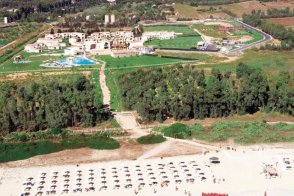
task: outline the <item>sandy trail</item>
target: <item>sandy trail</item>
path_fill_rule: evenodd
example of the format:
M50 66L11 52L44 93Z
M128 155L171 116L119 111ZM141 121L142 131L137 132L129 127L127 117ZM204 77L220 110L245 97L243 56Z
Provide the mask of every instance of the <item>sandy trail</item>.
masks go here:
M100 76L100 86L102 90L103 96L103 102L104 106L111 108L110 107L110 91L106 84L106 80L105 69L106 64L107 63L103 62L102 66L101 66L99 74Z

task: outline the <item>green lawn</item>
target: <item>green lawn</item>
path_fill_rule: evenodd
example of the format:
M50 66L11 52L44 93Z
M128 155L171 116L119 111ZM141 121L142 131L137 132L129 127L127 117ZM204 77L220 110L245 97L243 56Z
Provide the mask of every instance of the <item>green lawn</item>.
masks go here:
M154 48L158 48L179 49L191 49L196 47L197 42L202 41L202 40L201 36L179 36L173 39L162 40L156 39L150 40L152 41L145 42L145 45L150 45L154 47Z
M234 31L231 33L235 36L247 35L251 35L246 31L238 30Z
M183 35L199 35L198 33L194 31L194 29L188 26L181 25L183 26L177 25L167 25L165 26L148 26L144 27L144 31L168 31L172 32L172 31L176 33L183 33Z
M0 47L4 46L5 45L7 44L2 40L0 40Z
M235 61L227 63L204 64L197 67L202 68L218 68L224 71L230 71L235 72L236 70L236 65L241 62L242 62L249 65L250 67L263 70L269 74L271 78L274 78L274 76L278 75L279 71L283 71L294 72L294 51L269 51L267 50L263 51L247 50L243 56L239 59Z
M256 31L250 31L248 32L249 34L253 39L249 41L243 42L244 44L248 44L253 43L259 41L263 39L263 35Z
M163 64L168 64L180 62L182 61L178 59L164 58L162 58L154 56L146 56L142 55L144 56L137 56L118 58L114 58L110 56L101 56L97 57L98 60L102 60L106 62L106 68L116 68L120 69L136 67L138 68L148 66L157 66Z
M86 147L94 149L115 149L120 147L120 144L115 140L109 137L102 136L96 135L90 135L88 136L80 134L81 135L75 135L67 136L63 138L58 141L45 140L35 141L24 142L12 143L0 143L0 163L25 159L38 155L47 154L61 151L67 149L75 149L82 148Z

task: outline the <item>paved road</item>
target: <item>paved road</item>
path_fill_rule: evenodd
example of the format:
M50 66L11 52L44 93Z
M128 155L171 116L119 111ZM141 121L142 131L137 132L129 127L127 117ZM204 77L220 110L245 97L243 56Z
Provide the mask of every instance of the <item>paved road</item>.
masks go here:
M262 43L264 43L272 39L273 39L272 36L254 27L242 22L242 21L237 20L237 22L238 22L244 26L263 35L263 39L240 47L241 48L234 49L228 52L229 55L233 55L236 54L241 53L245 50L249 48L250 48L260 45Z

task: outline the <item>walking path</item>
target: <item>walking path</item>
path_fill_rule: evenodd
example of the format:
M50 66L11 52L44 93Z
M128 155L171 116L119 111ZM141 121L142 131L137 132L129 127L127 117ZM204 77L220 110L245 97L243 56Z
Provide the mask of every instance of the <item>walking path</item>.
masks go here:
M102 90L103 96L103 105L108 108L110 109L110 93L109 89L106 84L105 66L107 64L104 62L102 62L102 66L101 66L99 74L100 82L100 86Z

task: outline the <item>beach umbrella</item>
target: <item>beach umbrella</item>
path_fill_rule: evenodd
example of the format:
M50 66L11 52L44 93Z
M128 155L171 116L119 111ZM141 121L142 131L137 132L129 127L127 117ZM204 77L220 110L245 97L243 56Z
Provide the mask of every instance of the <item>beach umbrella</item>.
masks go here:
M126 182L131 182L131 179L126 179Z
M56 180L52 180L51 183L56 184L58 182Z
M114 180L115 183L118 183L120 181L118 180Z
M152 168L148 168L147 171L152 171Z
M115 170L118 168L114 167L111 169Z
M138 169L135 171L139 171L138 172L142 170Z
M142 176L142 173L138 173L138 176Z
M38 183L42 185L46 182L44 180L43 180Z
M68 183L70 180L69 179L65 179L64 182Z
M69 187L69 184L64 184L64 187L67 188Z
M81 177L83 175L81 174L77 174L78 177Z
M118 176L116 175L112 176L115 178L118 178Z
M57 175L59 173L55 171L55 172L52 173L55 175Z
M102 179L106 179L106 176L101 176Z
M154 180L157 179L153 176L154 177L151 177L149 178Z
M82 184L81 183L77 183L76 186L80 187Z
M140 181L141 181L145 180L142 178L137 179Z
M101 183L106 184L106 181L102 181Z
M68 193L70 191L67 189L63 189L63 192Z
M90 173L91 172L95 171L93 169L89 169Z
M44 186L38 186L38 188L36 189L40 190L44 188Z
M27 191L31 190L31 187L27 187L23 190Z
M134 166L138 168L141 166L139 165Z
M94 178L95 177L89 177L88 179L92 181Z
M116 174L118 172L116 171L112 171L112 173Z
M216 161L220 159L217 157L210 157L210 159L209 157L210 161Z
M92 182L88 182L90 183L88 184L93 186L95 184Z

